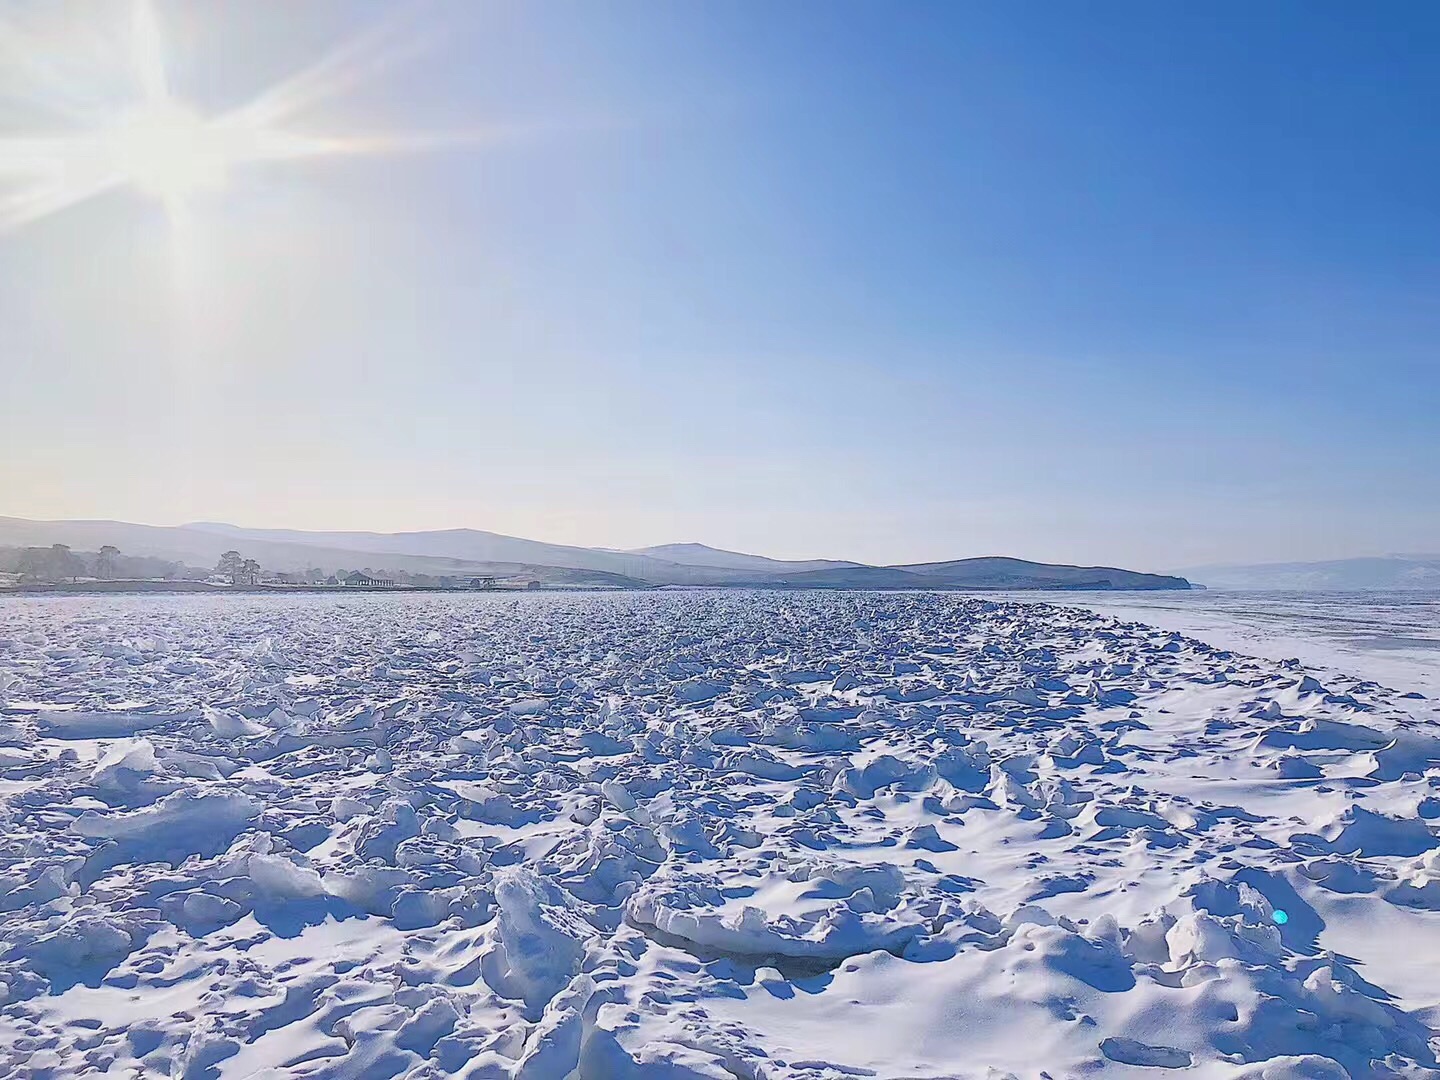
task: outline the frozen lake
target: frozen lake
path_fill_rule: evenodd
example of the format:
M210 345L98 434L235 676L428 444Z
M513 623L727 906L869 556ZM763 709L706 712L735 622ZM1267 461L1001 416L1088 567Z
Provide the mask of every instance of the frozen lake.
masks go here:
M1440 742L1430 702L1377 683L1347 659L1422 654L1428 616L1375 602L1349 609L1212 596L1060 597L1068 606L942 593L685 593L43 597L0 602L0 1075L29 1079L77 1076L211 1080L803 1080L1183 1076L1232 1080L1440 1077L1434 1046L1440 1009ZM1285 636L1354 672L1237 652L1083 608L1093 600L1123 617L1205 621L1204 637L1256 634L1248 653L1299 654ZM1402 651L1363 644L1389 635L1409 641Z
M1307 665L1329 671L1339 671L1378 681L1397 689L1418 691L1440 701L1440 592L1228 592L1209 590L1192 592L1122 593L1074 593L1053 600L1189 634L1215 645L1273 659L1298 658Z

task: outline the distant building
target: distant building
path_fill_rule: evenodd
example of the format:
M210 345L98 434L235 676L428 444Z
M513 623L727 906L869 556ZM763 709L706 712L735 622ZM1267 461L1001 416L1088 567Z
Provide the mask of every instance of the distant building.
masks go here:
M492 589L496 587L496 578L493 576L479 576L471 578L470 587L478 589Z
M371 576L360 571L356 571L342 576L338 581L342 586L365 587L376 587L391 586L395 584L393 581Z

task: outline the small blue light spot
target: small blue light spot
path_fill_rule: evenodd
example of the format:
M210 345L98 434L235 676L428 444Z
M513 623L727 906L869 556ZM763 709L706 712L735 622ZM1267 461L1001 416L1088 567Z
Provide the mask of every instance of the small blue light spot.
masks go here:
M1275 909L1272 914L1272 920L1278 925L1283 925L1287 923L1289 919L1288 913L1282 909Z

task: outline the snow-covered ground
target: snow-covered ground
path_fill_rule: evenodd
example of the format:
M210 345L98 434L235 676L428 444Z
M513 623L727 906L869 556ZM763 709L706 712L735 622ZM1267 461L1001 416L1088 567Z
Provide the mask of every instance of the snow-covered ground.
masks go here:
M1184 1076L1279 1078L1435 1077L1440 1009L1440 733L1431 701L1341 675L1227 653L1195 640L1077 609L938 594L677 593L585 595L9 598L0 609L0 1076L222 1077L739 1078Z

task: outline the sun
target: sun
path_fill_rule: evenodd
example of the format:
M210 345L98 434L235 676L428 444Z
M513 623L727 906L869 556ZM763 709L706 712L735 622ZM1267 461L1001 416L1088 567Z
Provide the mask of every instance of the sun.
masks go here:
M122 77L135 88L129 98L76 118L75 126L45 134L0 134L0 232L33 222L118 189L128 189L161 203L176 233L189 230L199 196L224 190L233 174L246 165L302 159L409 152L492 141L498 129L440 133L331 134L298 128L299 114L319 101L340 96L354 84L387 67L406 49L405 36L390 22L342 42L314 64L266 88L242 107L207 113L173 91L168 77L165 45L152 0L133 0L128 36L124 36ZM45 112L65 113L65 102L38 91L33 102ZM26 40L26 35L0 16L0 45L7 39ZM74 68L74 57L60 56L57 70Z
M109 151L117 171L123 174L125 182L142 192L168 203L188 198L200 192L223 187L234 157L233 140L226 140L223 129L208 121L197 111L174 101L149 102L124 115L111 133Z

